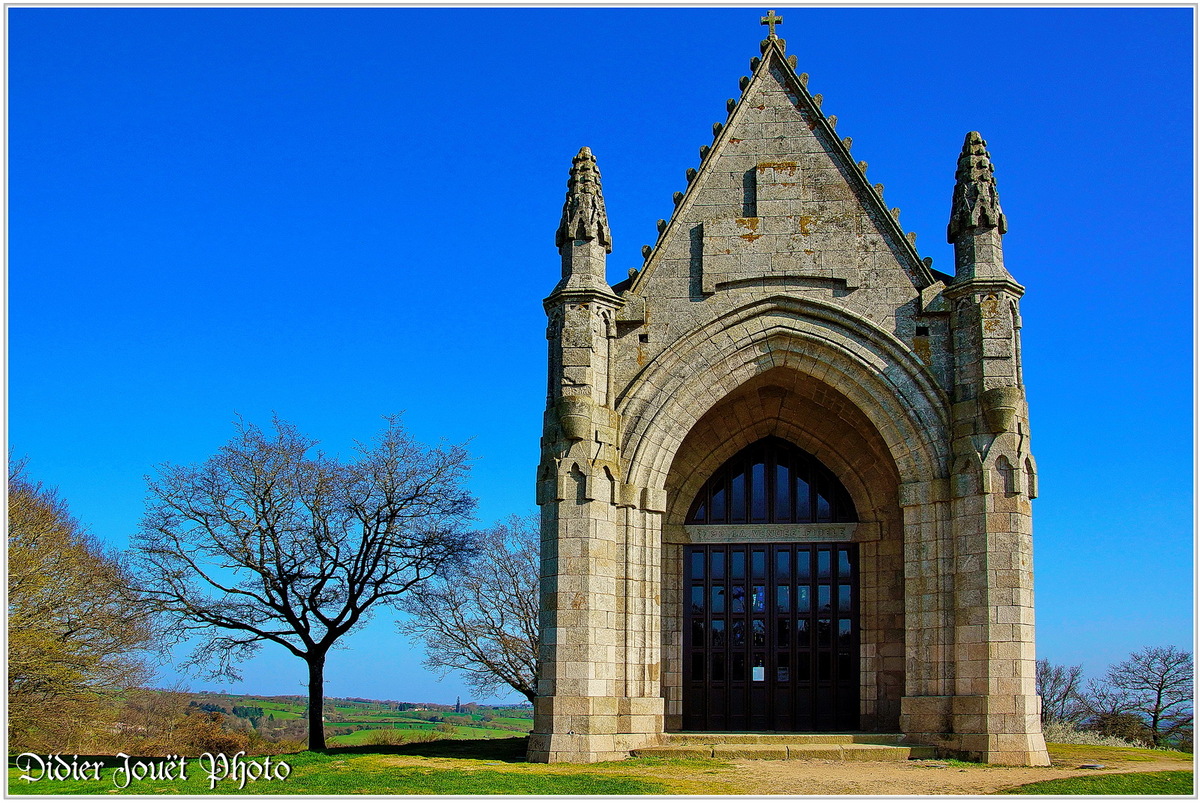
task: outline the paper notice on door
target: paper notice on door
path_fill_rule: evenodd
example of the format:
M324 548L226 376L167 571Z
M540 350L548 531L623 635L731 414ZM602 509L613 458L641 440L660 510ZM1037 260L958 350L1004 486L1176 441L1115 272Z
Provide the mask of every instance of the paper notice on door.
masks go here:
M761 666L752 667L752 681L765 681L765 667Z

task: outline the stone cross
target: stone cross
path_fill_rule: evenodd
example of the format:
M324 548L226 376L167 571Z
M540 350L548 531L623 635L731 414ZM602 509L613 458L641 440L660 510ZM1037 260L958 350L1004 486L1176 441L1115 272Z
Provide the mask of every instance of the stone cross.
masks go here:
M769 29L769 34L768 38L777 38L773 27L777 24L782 24L784 20L781 16L776 16L775 11L773 10L769 10L768 15L760 18L760 24L767 25Z

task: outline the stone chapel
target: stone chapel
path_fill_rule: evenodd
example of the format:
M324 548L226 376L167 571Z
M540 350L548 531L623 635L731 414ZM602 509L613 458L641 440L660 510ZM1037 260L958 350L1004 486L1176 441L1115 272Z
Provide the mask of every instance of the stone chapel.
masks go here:
M639 270L615 286L606 284L605 261L612 244L596 159L587 147L574 157L557 241L562 277L547 299L550 375L536 491L543 526L540 674L530 761L608 761L688 732L903 734L903 741L990 763L1047 765L1035 687L1031 501L1038 493L1021 365L1019 304L1024 289L1005 268L1001 245L1006 226L985 141L971 131L958 158L947 236L955 251L954 275L931 270L854 157L773 29L779 18L769 11L767 38L700 160Z

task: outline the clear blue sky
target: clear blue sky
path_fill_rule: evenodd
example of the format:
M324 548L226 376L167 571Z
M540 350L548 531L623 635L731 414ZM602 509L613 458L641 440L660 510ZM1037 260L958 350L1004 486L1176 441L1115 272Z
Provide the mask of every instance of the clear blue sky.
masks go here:
M763 37L758 9L483 9L9 8L9 444L35 477L60 488L76 515L116 549L138 528L146 476L158 463L200 461L230 437L235 413L264 423L275 410L337 452L376 432L384 414L399 411L419 439L472 440L481 522L531 510L545 383L544 299L559 277L554 241L571 155L588 144L599 160L614 239L609 281L623 279L679 191ZM1192 305L1193 75L1191 9L841 9L783 9L780 31L845 136L936 268L953 272L945 231L956 160L965 132L979 129L989 142L1010 231L1004 242L1009 269L1024 286L1024 360L1041 488L1034 519L1039 654L1096 674L1137 647L1192 640ZM455 679L434 683L385 612L329 660L328 694L448 702L465 692ZM301 694L305 675L301 662L269 647L228 690Z

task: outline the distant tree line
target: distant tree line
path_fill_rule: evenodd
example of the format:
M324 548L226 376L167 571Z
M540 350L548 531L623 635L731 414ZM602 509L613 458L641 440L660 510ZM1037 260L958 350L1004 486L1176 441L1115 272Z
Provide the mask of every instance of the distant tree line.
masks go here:
M1107 669L1104 675L1084 682L1081 665L1061 666L1044 659L1037 661L1036 686L1042 701L1042 721L1044 726L1061 725L1154 748L1170 748L1189 752L1193 751L1194 689L1194 664L1192 654L1174 646L1146 647Z

